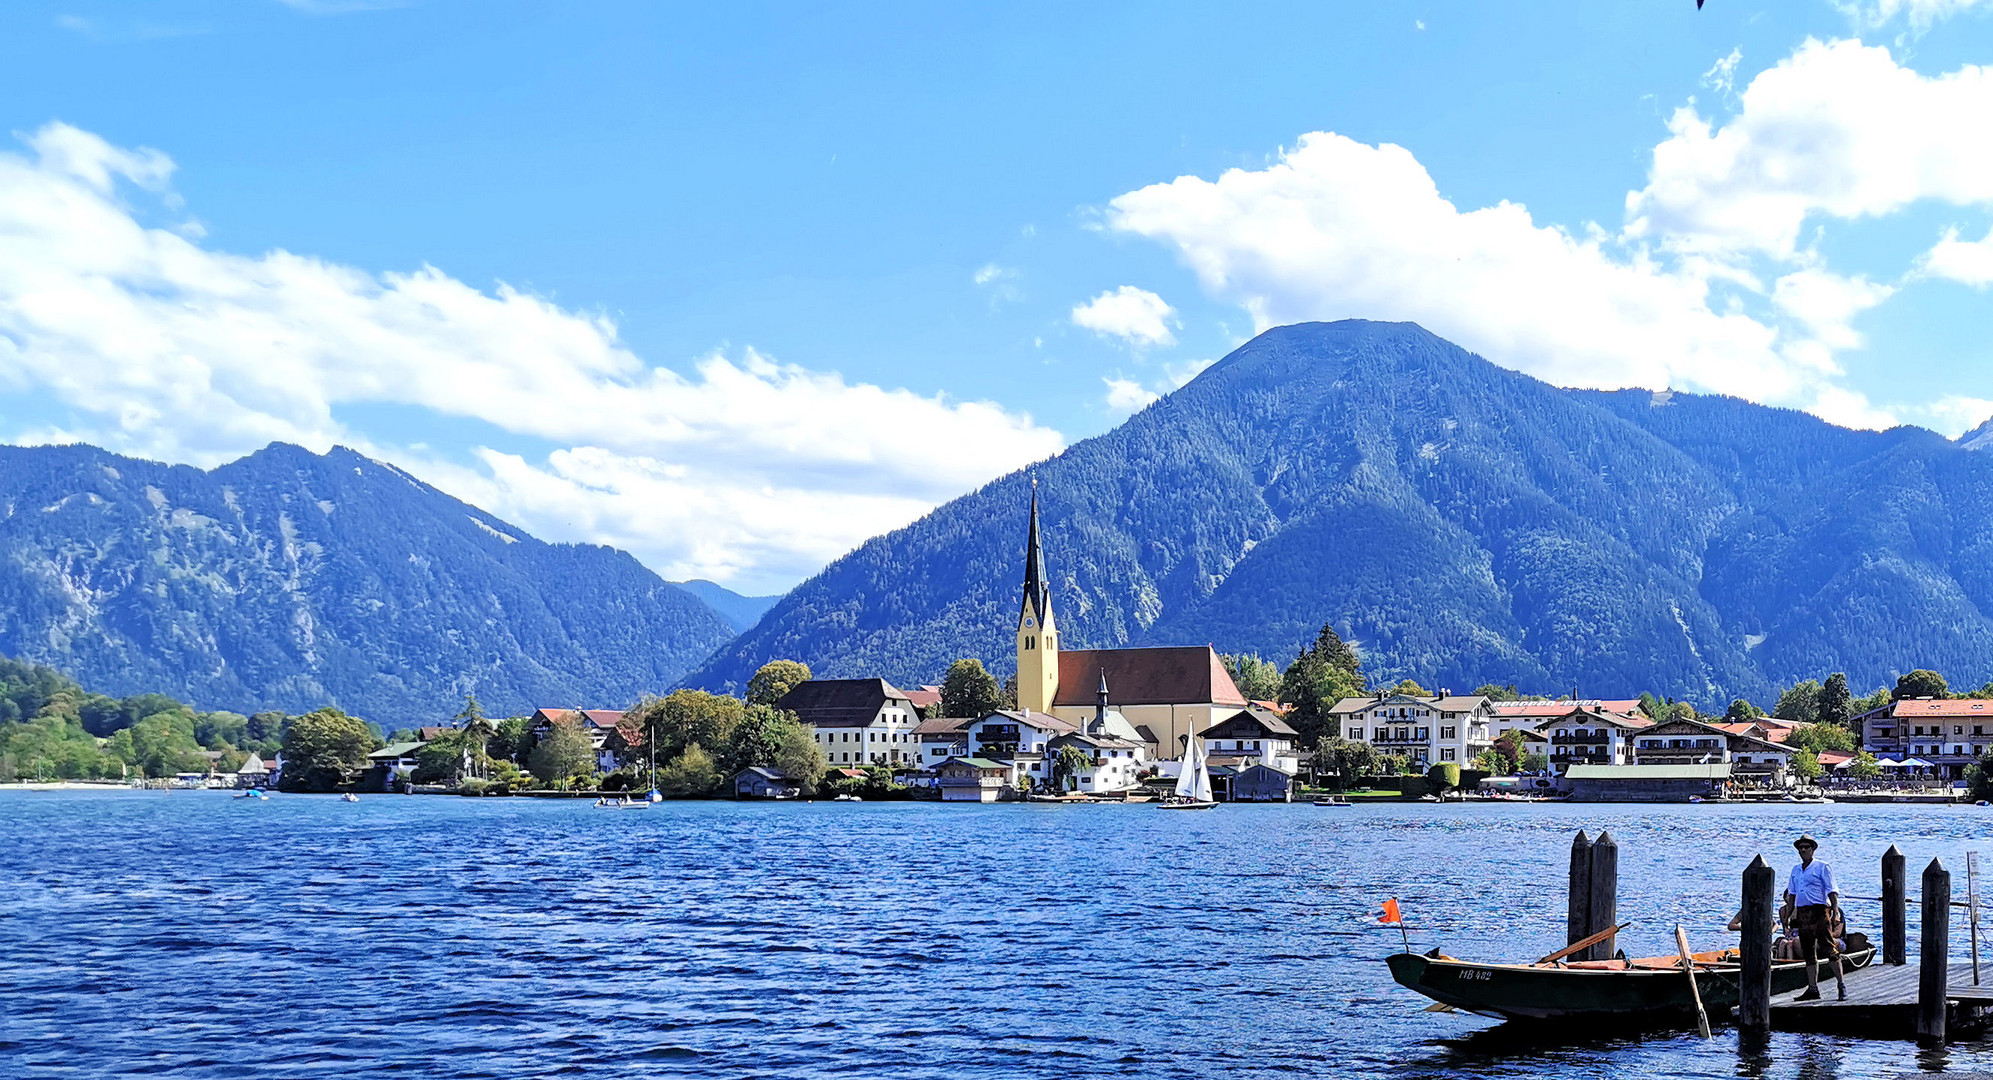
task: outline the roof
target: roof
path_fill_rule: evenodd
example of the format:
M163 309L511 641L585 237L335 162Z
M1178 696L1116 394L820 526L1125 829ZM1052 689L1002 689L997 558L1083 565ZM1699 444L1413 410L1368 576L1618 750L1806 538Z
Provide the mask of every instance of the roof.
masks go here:
M1497 716L1563 716L1575 708L1626 714L1638 712L1641 704L1638 699L1560 699L1555 700L1507 701L1490 701L1490 707Z
M964 727L999 717L1031 727L1037 730L1062 734L1080 731L1079 725L1050 714L1023 710L1000 710L977 719L965 721Z
M1977 699L1936 699L1912 698L1896 701L1890 715L1897 717L1945 717L1982 717L1993 716L1993 700Z
M1604 765L1576 764L1569 766L1565 775L1568 780L1716 780L1727 779L1731 774L1731 765L1726 763L1679 765Z
M952 757L934 766L938 769L954 764L966 765L980 769L1006 770L1011 767L1006 764L979 757Z
M418 742L406 741L391 744L370 754L370 759L389 760L401 758L421 748L422 744Z
M595 728L613 728L620 722L625 714L619 710L595 709L584 709L580 710L556 707L536 709L532 719L534 727L543 722L570 721L578 718Z
M1023 583L1023 603L1025 610L1034 616L1040 625L1044 623L1050 607L1050 590L1040 537L1036 479L1033 479L1030 503L1025 577Z
M1676 718L1660 724L1649 725L1638 732L1641 737L1660 737L1669 733L1669 729L1685 727L1687 733L1711 733L1725 736L1726 744L1731 740L1741 740L1748 743L1755 743L1760 749L1791 753L1791 747L1752 736L1740 731L1731 730L1731 726L1743 726L1747 731L1750 725L1721 725L1683 718Z
M1214 650L1209 645L1087 650L1063 650L1059 653L1058 691L1052 704L1062 706L1090 706L1096 704L1099 683L1104 674L1109 686L1109 704L1113 706L1180 704L1216 704L1243 707L1247 704Z
M1852 760L1858 755L1853 752L1829 750L1820 750L1816 755L1818 762L1825 766L1832 767Z
M447 726L424 726L416 729L419 740L425 742L432 741L457 729Z
M958 734L977 718L937 718L920 722L913 730L913 734L918 737L950 735Z
M1218 734L1219 738L1232 738L1229 729L1237 728L1255 730L1266 737L1289 738L1298 738L1298 732L1279 717L1261 710L1249 708L1230 714L1199 734L1208 738L1226 728L1226 733Z
M931 686L923 686L918 688L903 691L904 696L917 708L925 709L940 705L942 697L940 688Z
M1467 712L1490 700L1480 695L1455 695L1443 697L1423 697L1411 695L1387 694L1381 696L1374 694L1360 697L1343 698L1330 711L1335 714L1349 713L1392 701L1401 701L1419 704L1443 712Z
M812 679L796 685L776 703L778 708L794 712L803 723L815 727L864 727L872 723L882 708L895 700L912 704L905 693L881 678L860 679Z
M771 781L787 781L792 780L787 774L778 769L764 766L749 766L738 773L732 778L732 782L738 782L741 778L752 775Z
M1638 730L1651 726L1652 721L1644 716L1637 717L1600 710L1577 707L1572 707L1549 717L1535 727L1538 731L1560 722L1569 722L1575 719L1579 722L1591 724L1603 723L1630 730Z

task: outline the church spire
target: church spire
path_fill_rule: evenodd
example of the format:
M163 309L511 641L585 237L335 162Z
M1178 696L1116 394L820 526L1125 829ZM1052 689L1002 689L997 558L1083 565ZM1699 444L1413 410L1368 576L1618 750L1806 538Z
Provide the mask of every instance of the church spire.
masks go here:
M1040 534L1037 492L1037 482L1034 477L1032 484L1025 576L1023 586L1023 600L1025 608L1042 625L1046 620L1046 614L1049 609L1049 591Z

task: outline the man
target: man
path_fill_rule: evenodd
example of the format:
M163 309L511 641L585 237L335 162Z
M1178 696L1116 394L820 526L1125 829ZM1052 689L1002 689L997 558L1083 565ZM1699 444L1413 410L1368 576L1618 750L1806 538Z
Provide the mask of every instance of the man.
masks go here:
M1795 1000L1819 1000L1818 961L1823 957L1831 958L1840 999L1846 998L1842 961L1833 928L1838 909L1838 894L1830 866L1814 859L1818 846L1817 841L1809 835L1803 835L1793 843L1801 861L1790 873L1784 900L1793 908L1792 925L1798 936L1801 955L1807 962L1807 990Z

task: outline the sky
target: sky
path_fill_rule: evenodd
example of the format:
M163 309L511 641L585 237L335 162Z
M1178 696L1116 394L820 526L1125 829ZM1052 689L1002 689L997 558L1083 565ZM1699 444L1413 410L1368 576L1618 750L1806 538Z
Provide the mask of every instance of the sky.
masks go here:
M1415 321L1497 363L1561 385L1723 392L1864 428L1916 423L1953 436L1993 416L1993 341L1985 330L1993 263L1993 28L1993 0L1476 4L803 4L509 3L502 0L156 0L127 4L16 0L0 11L0 256L0 442L88 442L135 456L213 467L275 441L358 448L551 540L613 543L669 578L707 577L749 594L783 591L871 536L1117 424L1270 325L1350 317Z

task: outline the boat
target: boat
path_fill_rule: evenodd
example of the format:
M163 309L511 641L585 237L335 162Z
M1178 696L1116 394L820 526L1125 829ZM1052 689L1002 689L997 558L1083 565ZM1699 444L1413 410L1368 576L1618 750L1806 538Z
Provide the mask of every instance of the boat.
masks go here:
M647 801L651 803L660 803L664 798L658 789L654 788L648 792Z
M1159 809L1176 810L1207 810L1215 807L1207 763L1207 754L1201 738L1193 734L1189 739L1182 770L1173 793L1155 804Z
M1386 959L1395 981L1445 1006L1493 1018L1524 1021L1573 1019L1646 1023L1694 1022L1695 1002L1679 956L1593 961L1546 960L1519 964L1481 963L1449 957L1437 949L1425 954L1401 952ZM1702 1006L1714 1015L1724 1015L1737 1004L1741 961L1737 948L1692 954ZM1770 969L1773 995L1795 991L1807 985L1804 961L1775 961ZM1861 935L1851 935L1844 970L1858 970L1873 961L1875 951ZM1831 968L1823 963L1820 976L1831 979Z
M1313 805L1320 807L1330 807L1347 808L1354 805L1345 797L1337 795L1313 799Z
M358 795L348 791L341 796L342 801L351 803L360 801Z

